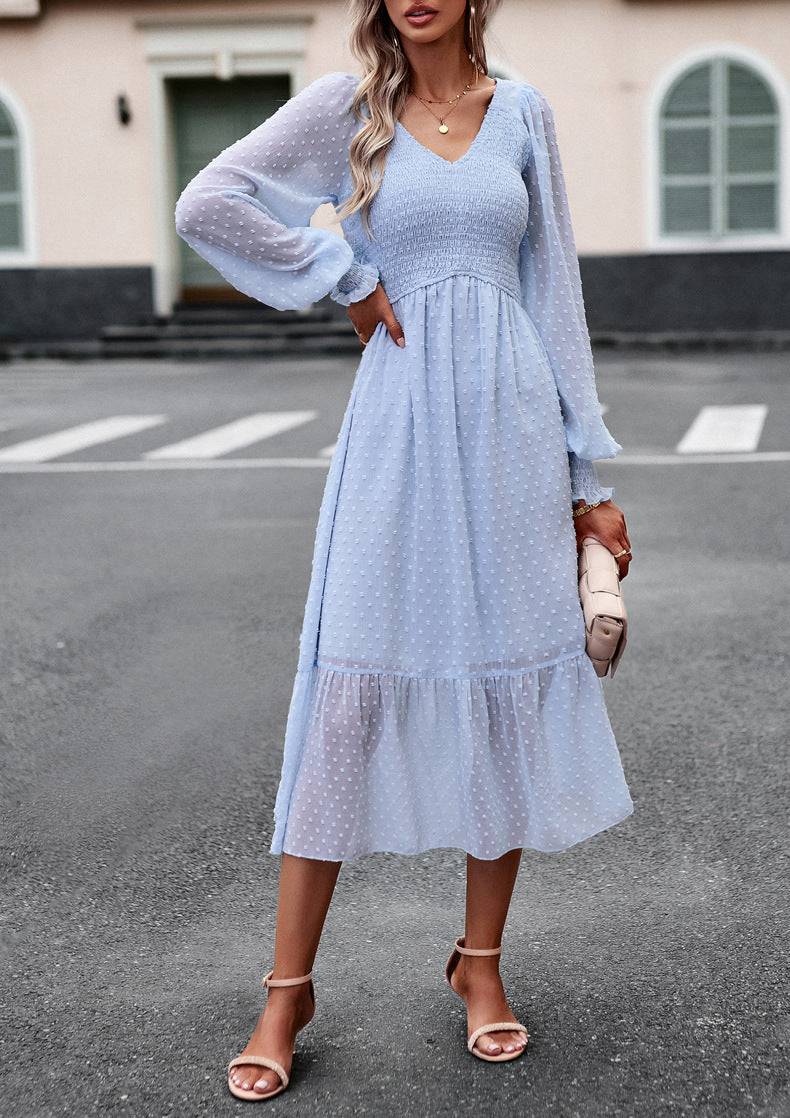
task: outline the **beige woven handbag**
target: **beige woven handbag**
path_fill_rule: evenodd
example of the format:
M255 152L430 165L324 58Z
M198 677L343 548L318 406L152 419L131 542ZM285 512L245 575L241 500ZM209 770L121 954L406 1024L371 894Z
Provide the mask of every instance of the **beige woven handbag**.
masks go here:
M591 535L583 538L578 558L579 592L584 618L586 633L586 650L599 677L614 675L626 644L627 632L627 614L621 588L617 563L612 552Z

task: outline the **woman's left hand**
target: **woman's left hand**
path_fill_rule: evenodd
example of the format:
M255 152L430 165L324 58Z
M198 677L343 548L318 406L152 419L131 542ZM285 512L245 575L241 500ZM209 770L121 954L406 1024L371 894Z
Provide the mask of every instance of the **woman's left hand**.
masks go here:
M593 536L616 556L620 580L627 576L631 559L630 548L630 541L623 512L612 500L606 500L582 515L573 518L576 535L577 551L581 551L582 539L586 536ZM583 505L584 501L578 500L573 502L574 509ZM620 551L627 551L627 554L617 555Z

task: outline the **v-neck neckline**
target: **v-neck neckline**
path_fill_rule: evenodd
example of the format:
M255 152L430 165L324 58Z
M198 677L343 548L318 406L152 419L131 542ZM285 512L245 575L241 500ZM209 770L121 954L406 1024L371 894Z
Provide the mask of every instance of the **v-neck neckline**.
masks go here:
M475 136L464 153L455 160L449 160L418 140L399 120L395 120L395 126L410 140L419 148L445 165L451 167L456 166L465 160L470 156L480 140L485 130L501 84L501 79L497 78L493 93L488 103L481 123Z

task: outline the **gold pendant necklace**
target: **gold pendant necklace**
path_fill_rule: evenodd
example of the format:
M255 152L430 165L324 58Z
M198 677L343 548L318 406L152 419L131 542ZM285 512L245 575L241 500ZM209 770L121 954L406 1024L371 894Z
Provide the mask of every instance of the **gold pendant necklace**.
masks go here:
M475 67L475 76L474 81L468 82L462 91L447 101L430 101L420 97L415 93L412 94L422 102L434 118L440 121L437 131L442 134L447 134L449 131L449 127L446 123L446 119L457 106L462 96L466 95L467 92L476 85L479 75L479 71ZM435 113L428 107L429 103L444 104L451 104L454 106L441 116L437 117Z

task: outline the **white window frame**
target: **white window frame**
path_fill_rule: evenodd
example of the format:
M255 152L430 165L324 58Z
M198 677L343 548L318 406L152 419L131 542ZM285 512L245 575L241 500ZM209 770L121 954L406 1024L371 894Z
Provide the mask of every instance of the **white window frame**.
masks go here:
M10 88L0 82L0 101L12 118L17 131L18 149L19 190L21 201L21 219L22 247L10 249L0 246L0 267L6 268L22 266L34 266L37 262L37 254L34 239L34 200L33 179L29 121L22 104Z
M648 140L648 157L646 161L647 231L646 236L649 252L720 252L766 250L790 247L790 99L786 85L780 73L760 55L738 44L718 43L685 54L666 70L655 84L647 108L645 127ZM711 62L717 59L738 63L753 70L770 88L776 101L779 120L777 132L779 185L777 198L778 216L778 230L761 233L729 233L722 236L665 234L661 228L661 114L665 99L671 88L684 73L698 65Z

